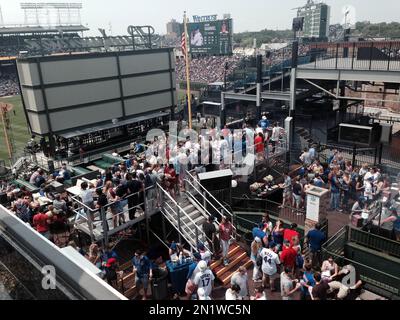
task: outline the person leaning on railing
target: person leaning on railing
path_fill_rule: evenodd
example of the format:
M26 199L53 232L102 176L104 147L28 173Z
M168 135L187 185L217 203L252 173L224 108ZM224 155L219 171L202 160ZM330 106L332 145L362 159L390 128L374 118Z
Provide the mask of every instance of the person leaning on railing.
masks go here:
M386 219L385 219L380 223L383 224L388 222L392 222L393 224L393 230L396 241L400 241L400 216L397 210L396 209L392 209L392 215Z

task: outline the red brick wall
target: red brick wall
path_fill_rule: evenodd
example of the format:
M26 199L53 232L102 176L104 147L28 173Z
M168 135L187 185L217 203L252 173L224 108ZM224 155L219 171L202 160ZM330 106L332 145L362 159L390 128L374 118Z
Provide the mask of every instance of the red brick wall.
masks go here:
M346 88L346 96L353 97L373 99L387 100L400 101L400 97L399 94L396 94L395 90L388 90L384 91L384 87L382 86L363 85L362 91L369 91L364 93L360 92L354 92ZM391 102L365 101L365 107L369 107L386 109L392 112L400 113L400 103Z

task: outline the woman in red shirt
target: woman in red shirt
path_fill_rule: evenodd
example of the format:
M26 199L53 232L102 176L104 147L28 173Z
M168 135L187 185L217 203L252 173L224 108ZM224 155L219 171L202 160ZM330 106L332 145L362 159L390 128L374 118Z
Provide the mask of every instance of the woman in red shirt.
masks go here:
M255 147L256 153L258 158L262 158L262 157L264 154L264 138L262 133L258 133L258 134L255 139L254 144L255 142Z

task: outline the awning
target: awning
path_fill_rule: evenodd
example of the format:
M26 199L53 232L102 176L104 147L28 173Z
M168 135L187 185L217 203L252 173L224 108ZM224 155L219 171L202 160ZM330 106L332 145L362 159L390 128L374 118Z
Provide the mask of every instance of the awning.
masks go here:
M68 139L85 135L95 132L107 130L121 127L127 125L160 117L167 116L171 113L168 112L162 112L158 113L152 114L119 121L116 123L109 123L102 125L95 126L88 128L73 131L60 134L56 134L63 138Z

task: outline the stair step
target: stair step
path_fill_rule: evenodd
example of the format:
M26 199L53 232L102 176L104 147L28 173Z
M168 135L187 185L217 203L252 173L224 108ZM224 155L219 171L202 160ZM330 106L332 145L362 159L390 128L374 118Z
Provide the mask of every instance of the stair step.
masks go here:
M228 258L230 258L236 254L237 252L241 250L240 246L236 245L238 244L235 244L231 245L229 250L228 253ZM216 260L218 261L214 261L210 266L210 269L213 270L222 264L222 261L220 260Z
M138 294L139 293L136 287L137 286L133 286L133 287L129 289L124 292L124 296L130 300L133 300Z
M217 267L214 271L218 278L219 277L220 279L221 276L232 269L238 264L248 258L247 254L248 253L239 251L236 255L231 258L230 257L230 261L229 265L225 266L221 265Z
M189 204L185 206L180 205L184 212L188 213L193 211L197 209L191 204Z
M182 217L182 220L186 222L188 222L189 221L189 218L194 221L198 220L200 218L198 217L203 217L203 216L200 211L195 211L191 213ZM189 224L190 223L192 222L189 222Z
M223 278L221 280L224 286L228 285L230 283L232 276L238 267L243 266L247 269L249 269L253 264L251 260L249 258L246 262L240 265L237 265L237 268L232 272L223 276Z

